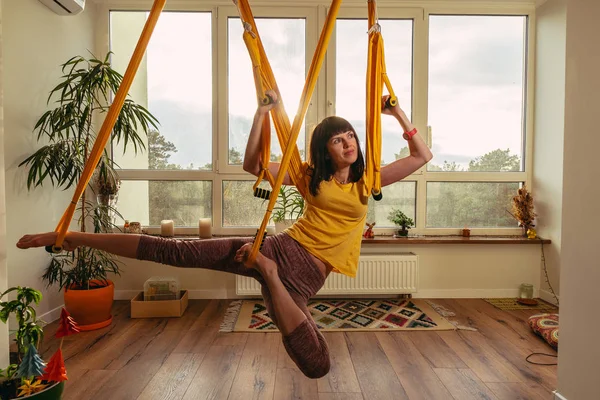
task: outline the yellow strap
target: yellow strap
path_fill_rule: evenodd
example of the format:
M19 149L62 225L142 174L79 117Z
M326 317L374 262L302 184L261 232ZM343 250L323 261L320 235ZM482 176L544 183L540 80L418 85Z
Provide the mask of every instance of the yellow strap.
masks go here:
M263 121L262 132L262 160L270 160L270 146L271 136L270 119L268 114ZM253 186L253 192L265 178L268 181L272 188L273 187L275 180L273 176L268 168L268 162L262 169L259 174L258 178Z
M134 78L135 74L138 69L143 57L155 26L167 0L155 0L152 8L122 81L114 100L106 116L77 186L71 202L62 217L56 229L58 234L55 247L61 248L71 220L72 220L77 204L88 184L99 161L124 103Z
M253 73L256 89L258 103L264 105L269 104L269 100L265 93L267 91L263 86L261 71L260 51L259 51L256 34L251 31L245 30L243 35L243 39L248 49L252 64ZM245 23L243 24L251 28L249 24Z
M290 128L289 119L281 102L271 111L279 142L284 152L279 171L273 186L273 194L270 198L266 212L247 260L247 264L253 263L259 250L265 230L276 201L279 190L289 167L289 174L301 195L306 196L306 186L300 181L301 161L296 143L303 120L313 93L335 23L341 0L333 0L310 67L307 76L297 112ZM264 87L269 87L277 93L278 99L281 99L274 76L265 53L247 0L239 0L237 4L243 22L252 25L252 31L256 36L251 38L256 41L260 53L261 67L261 75L263 79Z
M380 174L381 164L381 101L384 83L389 92L391 100L397 101L396 97L386 72L383 38L380 31L377 19L377 8L375 0L368 0L368 15L369 35L367 69L366 96L366 129L367 135L366 152L365 156L366 160L366 180L367 188L375 195L381 193L381 178Z
M291 125L283 104L282 97L278 87L257 29L253 15L247 0L233 1L237 5L240 16L245 29L245 35L244 41L247 43L248 50L252 59L259 59L262 90L273 90L277 95L279 101L277 105L271 112L278 139L284 152L288 143L293 147L293 155L290 166L289 174L293 183L297 186L300 193L305 196L304 188L300 181L300 177L302 162L295 141L290 141ZM266 138L263 131L263 139ZM266 142L263 140L263 148ZM270 159L270 151L269 156L266 160ZM249 41L252 45L248 46Z

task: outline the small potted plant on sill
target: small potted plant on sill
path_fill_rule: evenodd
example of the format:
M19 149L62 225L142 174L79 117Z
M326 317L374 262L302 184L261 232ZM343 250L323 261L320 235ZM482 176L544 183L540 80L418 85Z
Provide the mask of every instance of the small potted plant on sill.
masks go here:
M36 316L36 311L32 304L38 305L43 295L38 290L27 287L12 287L0 295L0 300L12 292L16 292L17 296L15 300L9 301L0 301L0 320L6 324L11 314L15 314L19 329L15 332L16 352L10 354L11 364L5 369L0 369L0 398L5 400L25 398L35 400L60 400L64 389L64 382L67 378L61 346L52 357L47 365L38 354L37 350L43 339L44 334L42 326ZM61 324L55 336L60 337L74 334L79 332L77 325L68 314L64 308L61 317Z
M392 209L387 219L392 222L396 225L400 227L401 229L397 231L398 236L404 237L408 236L408 230L414 226L414 221L410 218L406 216L403 212L397 209Z
M282 185L280 188L278 197L274 207L271 219L275 224L275 230L277 234L281 232L293 224L303 213L305 204L304 199L294 186L288 186Z

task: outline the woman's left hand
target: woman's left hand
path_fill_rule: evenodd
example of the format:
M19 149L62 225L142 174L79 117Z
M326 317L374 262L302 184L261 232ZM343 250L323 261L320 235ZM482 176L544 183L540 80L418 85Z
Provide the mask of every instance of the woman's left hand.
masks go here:
M381 104L382 114L392 115L395 116L399 116L403 112L398 103L395 106L391 107L386 107L386 103L387 101L390 97L390 95L384 95L381 100Z

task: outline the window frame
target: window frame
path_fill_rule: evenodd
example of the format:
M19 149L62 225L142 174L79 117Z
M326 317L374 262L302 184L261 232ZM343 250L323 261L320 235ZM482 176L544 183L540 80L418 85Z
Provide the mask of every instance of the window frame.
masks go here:
M412 119L426 143L431 144L433 135L428 126L428 61L429 17L437 15L510 15L526 17L524 72L524 107L523 112L524 172L432 172L423 167L403 180L416 182L416 227L412 229L412 234L429 235L443 235L458 234L462 228L426 228L426 218L427 182L524 182L531 190L533 173L533 139L535 47L535 4L527 1L504 4L488 1L467 3L461 2L441 6L435 1L424 1L421 7L411 7L410 1L403 5L391 0L379 0L379 15L386 18L413 19L413 46ZM239 16L235 7L217 0L209 3L194 0L182 2L169 2L164 11L212 12L213 102L218 108L213 112L212 139L213 171L118 170L121 180L212 180L213 233L217 235L251 235L255 233L255 228L225 228L221 227L222 215L222 190L223 180L255 181L255 177L243 172L241 166L228 165L229 140L228 123L227 76L217 71L227 71L227 26L229 17ZM309 67L329 6L329 1L305 1L293 6L270 7L266 5L253 6L254 17L306 18L306 72ZM306 123L309 127L335 111L335 29L306 118ZM110 11L149 11L152 1L146 0L106 0L98 5L97 51L105 54L109 51ZM337 18L367 18L366 2L350 1L343 3ZM472 235L518 235L522 230L516 228L472 228ZM197 234L198 227L177 227L175 233L185 235ZM395 229L375 227L376 234L391 235ZM158 233L161 227L149 226L148 233ZM305 142L308 150L311 136L307 134ZM292 120L295 110L287 110Z
M524 171L518 172L437 172L424 170L425 184L418 190L417 201L421 201L424 206L417 208L422 210L422 215L418 215L417 219L421 223L420 228L425 233L433 235L443 235L458 234L463 228L426 228L426 188L427 182L523 182L531 189L533 161L534 66L535 46L535 21L534 8L526 6L519 7L507 5L498 5L492 6L488 5L479 7L453 6L439 6L425 7L423 11L426 26L427 42L429 44L429 17L438 15L453 16L526 16L524 51L524 88L523 99L524 105L522 117L523 136L524 144L523 148L524 166ZM515 228L471 228L471 233L477 235L521 235L521 229L517 227L515 222ZM430 146L435 135L427 125L427 142ZM427 75L426 79L428 82L428 46L425 56L427 61L424 65L427 69ZM427 90L423 93L428 103L428 85ZM425 112L428 121L428 107Z

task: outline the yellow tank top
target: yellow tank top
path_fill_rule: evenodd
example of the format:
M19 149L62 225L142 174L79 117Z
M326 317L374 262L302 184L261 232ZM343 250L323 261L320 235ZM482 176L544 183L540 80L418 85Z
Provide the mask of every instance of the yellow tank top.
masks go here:
M306 174L308 166L305 162L303 168L304 174L303 179L298 179L298 184L306 185L305 207L303 215L289 228L284 232L299 243L310 253L333 268L333 271L352 277L356 276L361 247L362 235L365 224L368 205L368 192L364 181L364 177L355 183L341 184L334 179L321 182L318 196L312 196L308 188L308 183L310 179Z

